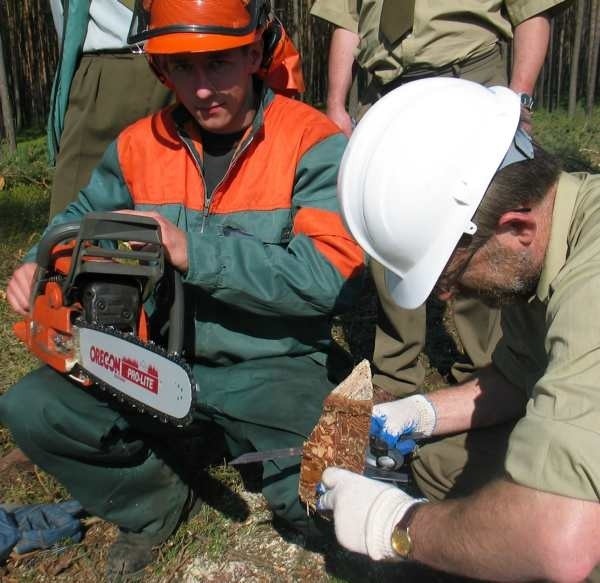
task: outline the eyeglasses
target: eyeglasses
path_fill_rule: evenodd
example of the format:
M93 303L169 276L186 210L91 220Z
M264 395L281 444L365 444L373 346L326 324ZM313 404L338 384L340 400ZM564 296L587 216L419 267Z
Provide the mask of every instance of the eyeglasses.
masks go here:
M478 245L469 250L472 237L469 235L463 235L453 253L448 261L436 286L436 290L442 292L449 292L455 287L467 269L475 253L479 250ZM458 257L466 251L466 257L458 262Z
M436 286L436 289L442 291L450 291L458 283L468 267L475 254L485 243L485 241L481 244L473 244L474 235L464 233L459 240L452 255L448 261ZM528 213L532 210L529 206L520 208L510 209L504 212ZM466 252L466 258L461 261L457 263L456 259L460 254ZM454 268L453 263L458 264Z

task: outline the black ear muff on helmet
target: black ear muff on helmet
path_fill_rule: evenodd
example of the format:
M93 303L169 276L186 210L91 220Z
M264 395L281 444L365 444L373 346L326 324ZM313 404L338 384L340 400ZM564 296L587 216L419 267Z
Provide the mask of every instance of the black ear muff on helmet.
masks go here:
M278 18L273 17L267 25L263 34L263 58L261 66L266 69L268 69L271 63L275 49L280 41L281 40L283 28L281 23Z
M258 4L257 9L258 14L257 17L257 29L264 29L268 26L270 19L271 21L272 13L271 6L269 0L257 0Z

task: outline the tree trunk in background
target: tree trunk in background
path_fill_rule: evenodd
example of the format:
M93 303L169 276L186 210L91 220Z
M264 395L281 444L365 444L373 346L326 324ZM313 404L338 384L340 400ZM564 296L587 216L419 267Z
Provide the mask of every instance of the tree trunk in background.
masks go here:
M273 11L281 21L302 57L303 71L306 86L306 90L302 97L304 101L319 106L324 104L326 91L327 71L327 59L329 47L329 41L332 28L328 23L323 20L312 17L309 13L313 0L272 0Z
M540 88L534 92L536 97L536 102L539 107L544 109L546 108L550 109L550 105L546 103L546 98L545 100L546 93L544 89L547 85L546 81L546 77L549 67L544 66L541 70L537 82L537 86Z
M554 36L555 38L554 31L555 25L554 20L551 20L550 25L550 41L546 60L550 66L543 68L547 70L546 91L547 91L546 106L550 112L553 108L553 97L552 93L554 74L553 68L555 49Z
M575 34L573 45L569 90L568 113L569 117L574 117L576 108L577 98L577 90L579 66L584 16L585 4L585 0L578 0L577 3Z
M39 127L45 125L49 103L49 98L58 52L58 44L48 0L0 0L0 33L3 37L9 90L11 96L17 127Z
M592 0L593 7L592 11L593 17L590 22L590 41L588 78L586 102L586 112L589 118L592 115L594 102L596 83L597 85L598 61L600 45L600 0Z
M582 43L585 43L586 48L585 65L585 84L584 82L585 107L586 113L590 85L593 72L591 66L593 59L593 55L595 31L595 20L598 4L598 0L588 0L589 10L589 15L587 19L588 26L584 27ZM585 34L587 30L587 39L585 39Z
M556 108L560 107L560 98L562 94L562 88L563 66L564 62L565 40L565 31L566 27L562 26L559 33L558 50L557 77L557 84L555 96L555 106Z
M13 110L11 102L4 57L4 52L2 40L2 36L0 33L0 106L2 110L3 123L10 152L16 152L16 140L13 115Z
M52 83L58 55L58 45L48 0L0 0L0 31L4 44L4 54L8 88L17 129L43 126L46 121ZM579 0L573 3L564 3L554 15L548 56L535 91L539 102L549 109L569 105L570 116L574 114L578 100L585 96L584 103L588 112L592 109L599 82L597 75L600 34L600 0ZM323 108L327 89L327 60L332 26L320 19L313 18L309 13L314 0L271 0L275 13L281 20L301 55L306 86L302 100ZM0 115L0 134L6 133Z

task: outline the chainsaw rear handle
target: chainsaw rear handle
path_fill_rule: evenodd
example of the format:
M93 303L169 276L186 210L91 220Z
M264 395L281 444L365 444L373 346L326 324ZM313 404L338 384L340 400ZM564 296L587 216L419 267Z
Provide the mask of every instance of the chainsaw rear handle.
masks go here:
M153 285L168 272L173 290L173 302L169 311L169 326L167 348L170 353L182 354L184 334L184 292L180 272L173 268L165 269L162 243L159 224L152 218L140 216L107 212L85 214L80 222L72 222L56 225L48 231L38 245L36 261L40 269L32 291L32 299L37 296L51 262L53 249L61 243L71 239L77 239L73 252L71 266L64 285L63 290L70 288L73 284L77 275L83 272L100 274L121 272L125 274L147 276ZM84 258L88 253L83 243L96 240L121 241L137 241L156 244L160 247L160 253L154 254L141 251L103 251L95 245L89 256L98 256L126 258L145 260L151 259L157 264L147 275L139 266L124 264L116 264L109 262L85 262ZM147 299L147 289L143 295L143 301Z

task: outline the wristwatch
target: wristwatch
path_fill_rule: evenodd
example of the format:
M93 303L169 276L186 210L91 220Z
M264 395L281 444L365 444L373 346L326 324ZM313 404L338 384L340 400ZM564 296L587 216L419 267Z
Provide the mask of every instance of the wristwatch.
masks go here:
M530 95L526 93L520 93L519 96L520 96L520 100L521 106L528 110L529 112L533 112L535 102L533 97Z
M417 502L411 506L409 508L393 529L391 537L391 546L399 559L409 560L412 549L412 540L410 536L410 524L414 515L416 510L427 502L421 501L423 502Z

